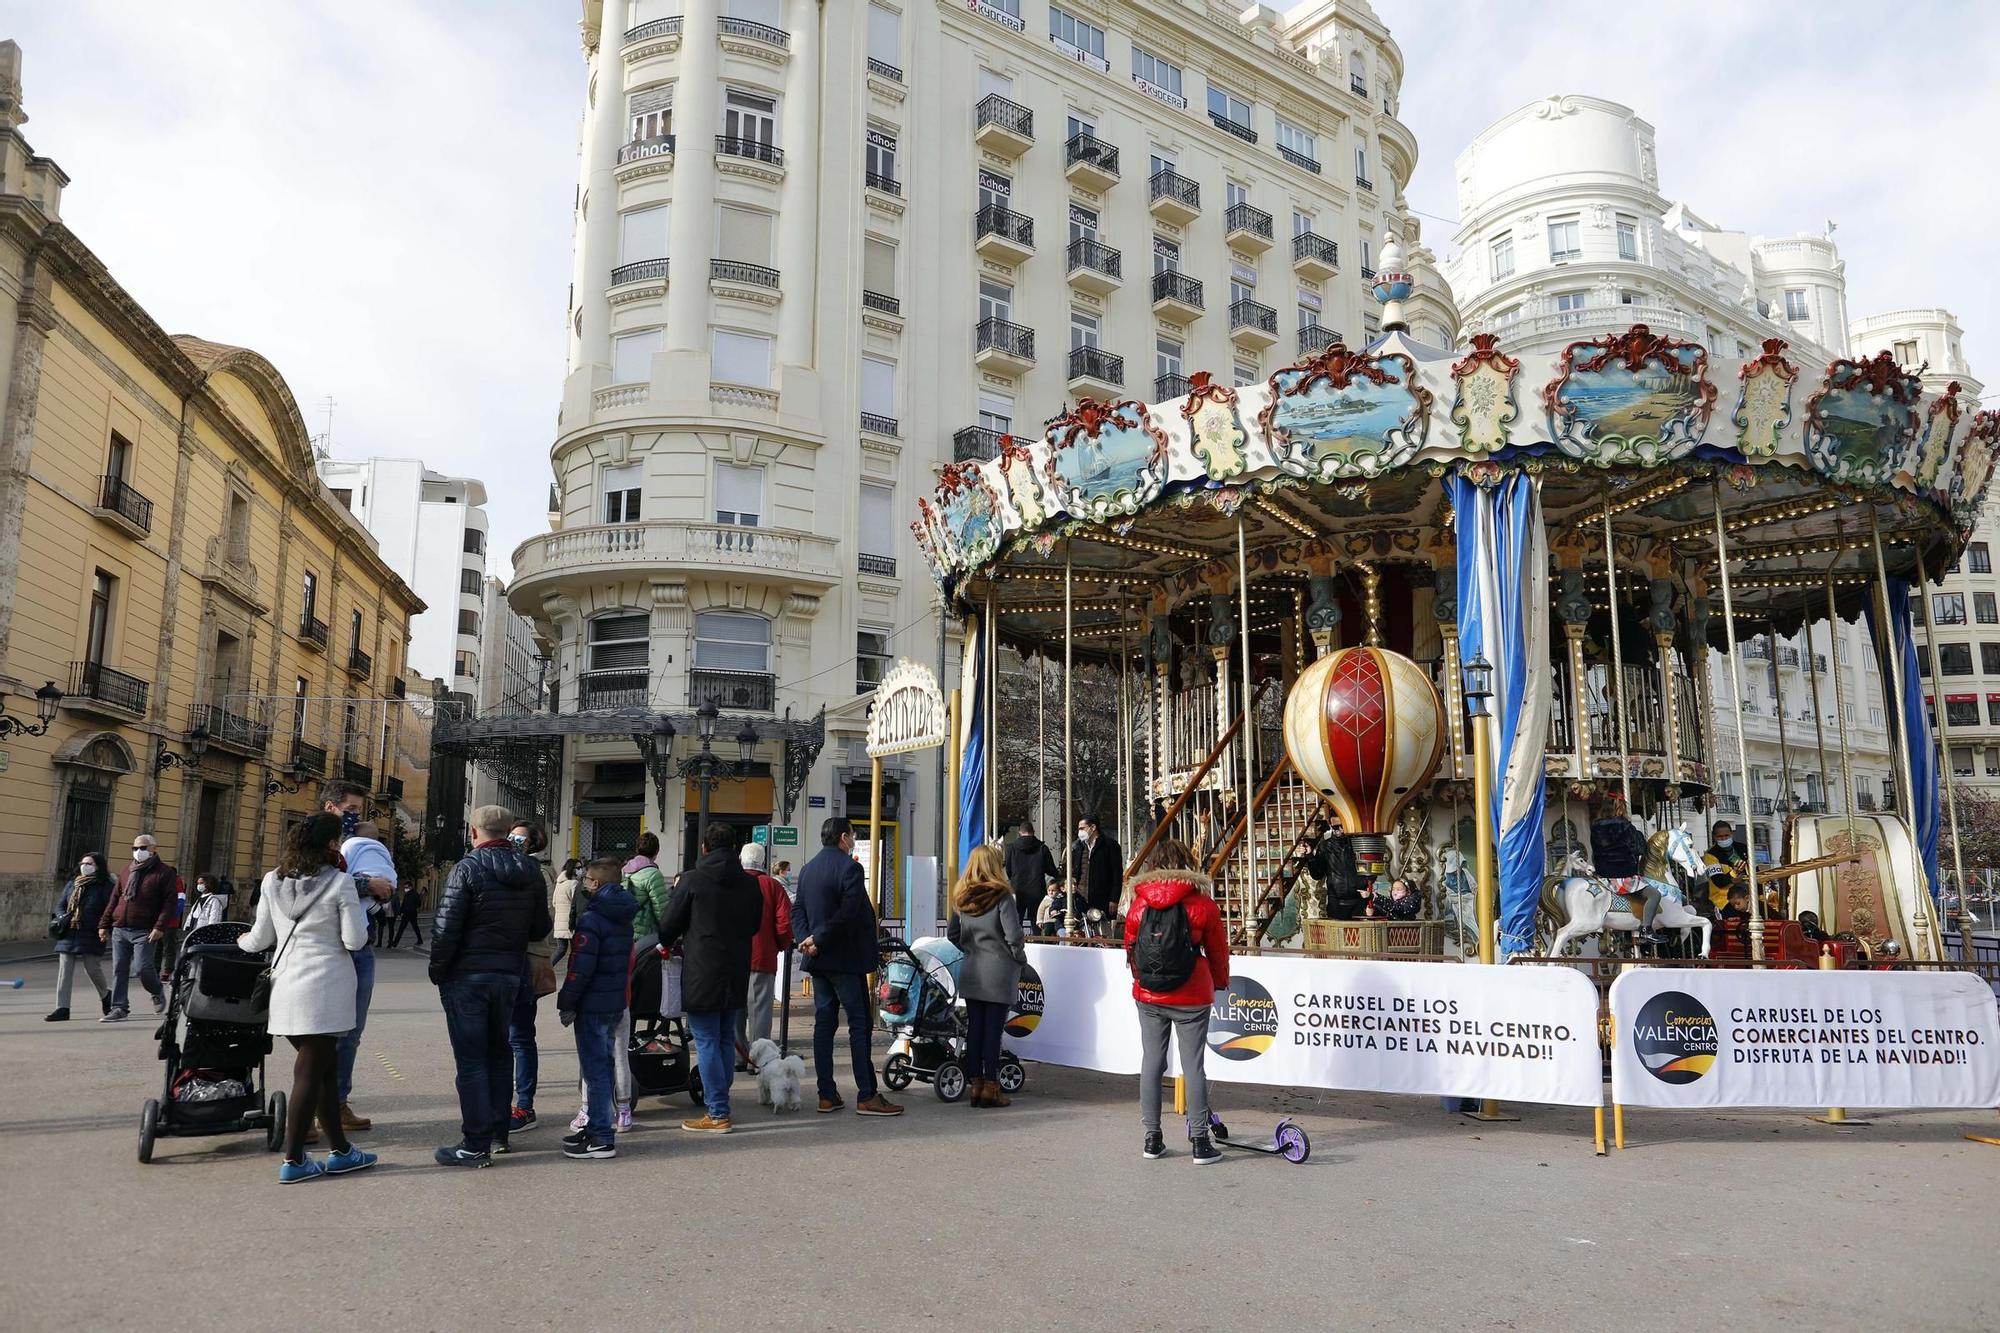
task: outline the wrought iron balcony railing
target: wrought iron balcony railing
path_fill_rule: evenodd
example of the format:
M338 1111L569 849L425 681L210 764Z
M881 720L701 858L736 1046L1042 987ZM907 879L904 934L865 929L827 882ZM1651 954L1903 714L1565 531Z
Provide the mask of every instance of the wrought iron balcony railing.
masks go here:
M763 672L750 672L696 667L689 671L689 703L693 708L712 703L717 709L745 712L771 712L775 706L775 675Z
M137 677L118 671L99 662L76 661L71 663L65 699L83 699L106 705L137 716L146 714L150 684Z
M117 515L144 534L150 533L153 502L117 476L107 475L101 478L99 508L108 513Z

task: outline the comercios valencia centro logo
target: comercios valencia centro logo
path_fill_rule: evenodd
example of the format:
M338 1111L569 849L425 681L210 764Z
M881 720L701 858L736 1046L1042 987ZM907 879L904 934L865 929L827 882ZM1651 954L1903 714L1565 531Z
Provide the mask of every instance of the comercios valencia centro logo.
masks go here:
M1216 991L1211 1008L1211 1018L1207 1038L1215 1052L1226 1059L1241 1061L1253 1059L1269 1050L1276 1041L1279 1024L1277 1005L1269 992L1258 981L1239 976L1232 979L1228 988Z
M1024 1038L1035 1031L1045 1010L1045 997L1042 979L1032 965L1023 963L1017 985L1015 999L1004 1026L1005 1034L1017 1038Z
M1681 991L1665 991L1654 996L1643 1005L1633 1025L1633 1046L1641 1063L1652 1076L1667 1084L1684 1085L1697 1081L1713 1069L1719 1047L1713 1016L1700 1001Z

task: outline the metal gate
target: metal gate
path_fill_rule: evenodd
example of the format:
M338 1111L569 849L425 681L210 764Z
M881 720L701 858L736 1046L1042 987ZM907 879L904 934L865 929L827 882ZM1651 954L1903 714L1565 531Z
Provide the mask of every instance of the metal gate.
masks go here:
M102 859L108 857L108 830L111 799L109 792L77 782L72 785L65 805L60 845L59 874L74 874L76 865L85 853L93 853ZM109 870L112 862L106 860L104 869Z

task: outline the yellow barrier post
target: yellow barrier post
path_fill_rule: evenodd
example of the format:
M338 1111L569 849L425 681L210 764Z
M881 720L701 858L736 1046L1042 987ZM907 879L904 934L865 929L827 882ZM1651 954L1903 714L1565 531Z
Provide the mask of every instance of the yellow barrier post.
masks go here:
M1173 1077L1173 1107L1175 1115L1184 1117L1186 1113L1186 1094L1183 1076L1177 1075Z
M1841 1127L1859 1126L1864 1127L1871 1123L1865 1120L1850 1120L1844 1107L1827 1108L1825 1115L1816 1115L1807 1117L1814 1122ZM1838 966L1831 945L1823 945L1819 961L1820 970L1836 970Z
M1596 1156L1603 1157L1607 1155L1604 1110L1601 1102L1594 1110L1594 1151Z

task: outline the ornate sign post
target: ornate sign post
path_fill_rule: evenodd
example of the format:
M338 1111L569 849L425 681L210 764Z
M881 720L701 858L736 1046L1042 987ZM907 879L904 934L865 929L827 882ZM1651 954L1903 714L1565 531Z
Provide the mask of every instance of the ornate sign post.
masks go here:
M884 757L943 746L951 733L951 720L935 674L928 667L908 659L899 659L878 686L868 721L866 748L871 761L870 829L871 833L871 878L875 893L878 918L886 914L887 902L881 814ZM955 772L945 799L948 819L955 810ZM947 836L948 856L954 856L955 839Z

